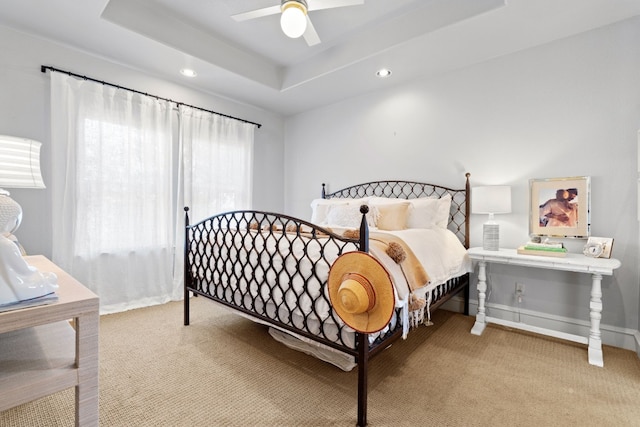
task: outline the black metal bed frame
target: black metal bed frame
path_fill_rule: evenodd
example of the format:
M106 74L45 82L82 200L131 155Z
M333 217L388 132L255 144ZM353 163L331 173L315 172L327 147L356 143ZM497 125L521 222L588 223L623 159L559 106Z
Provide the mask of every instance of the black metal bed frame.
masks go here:
M355 346L348 345L346 338L353 331L341 322L331 306L326 285L326 276L336 255L357 250L368 252L368 226L364 217L367 209L362 207L363 216L358 239L348 238L306 221L282 214L249 210L228 212L213 216L193 225L189 224L188 206L185 208L184 297L184 325L189 325L189 297L200 295L283 330L302 336L355 357L358 367L358 426L366 426L368 360L402 335L399 309L387 331L379 336L370 345L367 334L355 332ZM441 197L450 193L452 200L448 228L459 238L465 247L469 247L470 186L467 172L465 189L453 189L437 185L407 181L379 181L356 185L328 194L322 183L322 198L360 198L370 196L410 199L424 197ZM469 274L464 274L432 290L431 310L435 309L458 293L464 290L465 303L464 314L469 314ZM289 249L293 246L303 249L295 254ZM269 286L269 293L264 293L264 285ZM290 270L284 264L297 266Z

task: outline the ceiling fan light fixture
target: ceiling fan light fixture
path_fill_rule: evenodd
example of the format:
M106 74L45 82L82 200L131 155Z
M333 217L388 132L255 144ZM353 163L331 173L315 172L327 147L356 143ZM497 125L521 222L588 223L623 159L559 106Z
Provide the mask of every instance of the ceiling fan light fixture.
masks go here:
M284 1L281 6L282 13L281 16L281 27L285 35L291 38L297 38L303 35L307 27L307 9L306 2L302 1Z

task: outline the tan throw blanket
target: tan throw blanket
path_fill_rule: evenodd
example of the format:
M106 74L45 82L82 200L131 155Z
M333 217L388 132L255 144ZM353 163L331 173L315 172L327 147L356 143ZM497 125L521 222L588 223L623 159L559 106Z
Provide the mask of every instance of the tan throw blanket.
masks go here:
M428 274L421 263L408 245L399 237L386 233L370 232L369 236L370 240L370 246L374 245L389 255L394 258L388 251L394 244L400 247L405 256L400 259L393 259L400 266L411 292L412 292L427 285L430 280Z
M408 311L406 320L408 323L407 328L412 327L416 327L423 323L430 324L430 315L428 307L428 301L415 295L415 291L420 288L427 286L430 282L429 276L422 264L408 245L399 237L385 233L371 232L369 236L370 240L370 252L380 260L380 257L387 256L392 259L399 266L408 288ZM395 285L398 290L398 283L394 280ZM405 329L405 336L409 329ZM424 319L426 314L429 319ZM398 256L398 252L402 253Z

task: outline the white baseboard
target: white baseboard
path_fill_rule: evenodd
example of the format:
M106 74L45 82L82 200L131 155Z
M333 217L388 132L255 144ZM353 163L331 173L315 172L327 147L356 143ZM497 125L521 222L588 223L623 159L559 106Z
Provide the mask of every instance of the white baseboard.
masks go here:
M588 337L590 328L590 320L568 318L530 310L519 309L514 307L490 303L485 303L486 313L490 317L513 322L521 322L536 327L554 330L564 333ZM633 351L640 357L640 331L601 324L600 329L603 344ZM441 306L448 311L463 312L464 308L464 297L456 296ZM469 312L472 317L477 313L478 300L470 300Z

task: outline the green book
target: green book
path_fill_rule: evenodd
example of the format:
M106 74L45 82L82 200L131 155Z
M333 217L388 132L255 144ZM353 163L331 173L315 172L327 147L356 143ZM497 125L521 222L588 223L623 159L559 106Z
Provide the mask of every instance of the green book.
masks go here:
M555 252L567 252L566 248L551 247L531 246L525 245L524 248L526 250L538 251Z

